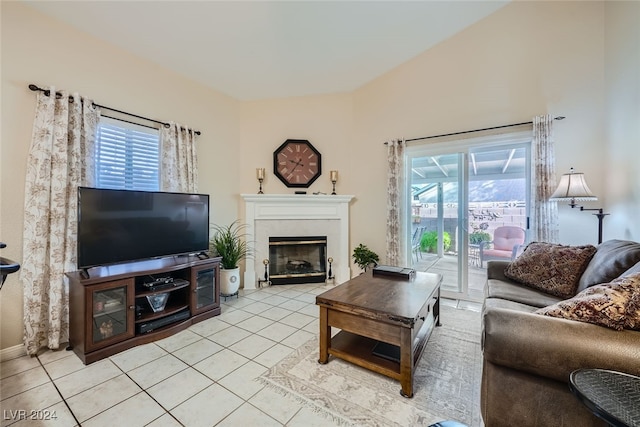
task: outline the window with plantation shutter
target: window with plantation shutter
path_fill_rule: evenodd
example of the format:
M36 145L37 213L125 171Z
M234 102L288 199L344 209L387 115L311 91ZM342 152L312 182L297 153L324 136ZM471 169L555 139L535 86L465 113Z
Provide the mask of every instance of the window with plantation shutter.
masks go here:
M105 117L101 117L98 128L96 144L96 187L101 188L154 191L159 191L159 157L160 153L159 134L158 130Z

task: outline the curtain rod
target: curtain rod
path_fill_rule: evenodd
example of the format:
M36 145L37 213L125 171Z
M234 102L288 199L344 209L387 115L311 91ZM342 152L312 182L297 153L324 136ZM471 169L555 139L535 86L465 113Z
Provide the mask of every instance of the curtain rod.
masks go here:
M522 125L533 124L533 121L527 121L529 122L524 122L505 125L491 127L479 129L463 131L451 133L429 136L407 139L404 141L407 142L416 141L441 137L452 136L469 133L479 132L483 131L492 130L510 127L520 126ZM562 120L566 118L563 116L554 117L554 120ZM386 145L389 143L385 142L384 144Z
M97 104L94 102L92 106L112 111L123 114L128 116L137 118L155 123L160 124L167 128L170 127L170 124L165 122L160 121L137 115L113 108ZM50 90L41 88L34 84L29 84L28 86L31 91L42 91L46 96L50 96ZM197 135L201 135L201 131L196 130L193 132ZM69 96L69 100L73 101L73 96ZM128 123L139 124L124 120L122 120ZM58 91L56 97L62 96ZM114 118L109 116L104 117Z

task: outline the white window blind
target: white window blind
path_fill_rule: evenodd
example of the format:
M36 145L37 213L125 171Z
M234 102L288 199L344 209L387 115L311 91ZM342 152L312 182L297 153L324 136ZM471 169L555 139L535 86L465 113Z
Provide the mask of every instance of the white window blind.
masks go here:
M158 130L105 117L101 117L97 135L96 148L96 187L103 188L155 191L159 190L159 157L160 153L159 134Z

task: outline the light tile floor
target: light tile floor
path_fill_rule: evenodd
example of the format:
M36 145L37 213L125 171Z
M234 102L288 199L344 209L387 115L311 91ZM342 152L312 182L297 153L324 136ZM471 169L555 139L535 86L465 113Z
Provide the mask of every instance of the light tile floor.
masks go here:
M222 314L194 325L188 329L165 339L134 348L86 366L70 351L47 351L34 358L26 356L2 362L0 366L0 406L2 410L2 426L137 426L265 426L332 426L330 420L302 405L293 398L284 397L254 380L318 333L318 308L315 304L315 297L330 287L315 285L287 285L240 292L239 298L230 298L222 302ZM443 300L444 304L464 309L479 310L480 304L462 301Z

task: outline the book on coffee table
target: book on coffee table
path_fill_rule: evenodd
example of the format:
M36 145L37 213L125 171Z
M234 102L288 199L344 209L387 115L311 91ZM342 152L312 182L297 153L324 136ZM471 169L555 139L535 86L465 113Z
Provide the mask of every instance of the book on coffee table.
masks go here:
M387 276L399 278L408 280L415 277L415 270L411 268L382 265L378 265L372 269L372 276Z

